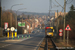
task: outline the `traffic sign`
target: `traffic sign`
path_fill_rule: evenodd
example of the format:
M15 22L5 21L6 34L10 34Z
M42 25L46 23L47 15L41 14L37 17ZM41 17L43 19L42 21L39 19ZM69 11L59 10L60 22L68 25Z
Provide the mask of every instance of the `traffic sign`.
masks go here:
M61 30L60 28L59 32L63 32L62 28Z
M7 32L8 31L11 29L7 28Z
M17 29L15 29L15 32L17 32Z
M71 29L69 25L68 24L66 28L65 29L65 30L70 31Z
M11 27L11 31L14 31L16 29L13 27Z
M25 22L18 22L18 26L23 27L25 27Z
M59 32L59 36L62 36L64 34L60 33Z
M8 25L8 23L6 21L4 24L4 29L7 29Z
M7 31L7 29L4 30Z

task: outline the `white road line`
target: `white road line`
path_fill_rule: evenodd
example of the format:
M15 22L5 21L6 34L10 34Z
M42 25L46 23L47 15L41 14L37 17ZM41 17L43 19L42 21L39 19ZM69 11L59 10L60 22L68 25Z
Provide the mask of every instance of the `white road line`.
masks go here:
M10 45L12 44L8 44L6 45L5 45L1 47L0 48L2 48Z

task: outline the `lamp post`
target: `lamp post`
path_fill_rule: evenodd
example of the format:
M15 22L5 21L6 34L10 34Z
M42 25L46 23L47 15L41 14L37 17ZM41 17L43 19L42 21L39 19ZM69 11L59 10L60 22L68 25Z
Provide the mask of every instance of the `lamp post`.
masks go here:
M19 10L27 9L25 8L20 8L22 9L18 9L16 12L16 15ZM16 24L15 22L16 26L16 30L17 28L17 15L16 18ZM21 15L20 17L22 17Z
M13 6L12 4L10 11L11 9L11 14L12 12L12 7L19 5L24 5L22 4L14 4ZM12 17L10 17L10 25L11 23L10 28L12 25Z
M12 7L15 6L20 5L24 5L22 4L16 4L11 6L11 10L12 12Z

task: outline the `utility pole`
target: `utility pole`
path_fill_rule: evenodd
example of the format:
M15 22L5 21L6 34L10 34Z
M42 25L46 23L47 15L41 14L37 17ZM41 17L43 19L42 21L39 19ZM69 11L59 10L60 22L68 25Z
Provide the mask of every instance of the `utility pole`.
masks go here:
M66 0L64 0L64 31L63 40L65 43L65 17L66 5Z
M63 35L63 40L65 43L65 17L66 5L66 0L64 0L64 7L63 7L55 0L64 10L64 25L63 32L64 30Z
M1 26L1 11L2 13L1 8L1 0L0 1L0 12L1 10L0 15L0 28Z
M1 4L1 0L0 1L0 12L1 10L0 15L0 33L1 31L0 35L1 37L3 35L2 30L3 32L2 27L2 17L1 19L2 15L2 9Z
M57 35L58 33L58 26L59 24L58 21L59 23L58 18L58 9L57 12Z
M50 18L50 4L49 4L49 18ZM50 26L51 26L51 23L50 23ZM50 0L49 0L50 1ZM50 3L50 2L49 2Z

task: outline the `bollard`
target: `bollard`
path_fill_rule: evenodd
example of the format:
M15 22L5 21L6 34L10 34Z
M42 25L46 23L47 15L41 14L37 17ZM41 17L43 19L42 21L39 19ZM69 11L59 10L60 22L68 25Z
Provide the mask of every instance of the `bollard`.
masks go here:
M9 39L9 33L8 31L7 36Z
M29 37L30 39L30 34Z
M13 31L12 33L12 39L13 37Z
M19 35L18 38L19 40Z
M15 32L15 37L17 37L17 32Z
M25 35L25 38L27 38L27 35Z
M16 39L14 37L13 35L13 39Z
M23 36L22 34L22 38L23 40Z

